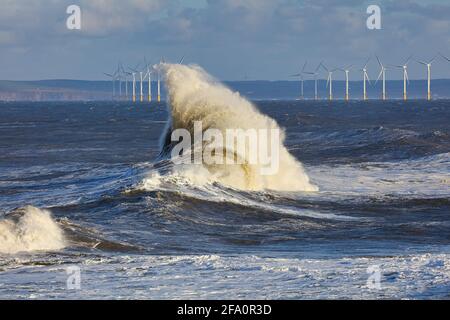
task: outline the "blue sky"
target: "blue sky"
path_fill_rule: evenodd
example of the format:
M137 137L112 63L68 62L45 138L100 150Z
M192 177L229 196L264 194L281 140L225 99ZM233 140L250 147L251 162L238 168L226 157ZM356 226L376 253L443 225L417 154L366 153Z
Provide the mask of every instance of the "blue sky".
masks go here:
M440 51L450 56L450 0L387 0L371 1L349 0L123 0L0 0L0 79L40 79L59 78L82 79L102 79L102 72L111 72L119 60L128 65L135 65L146 56L154 63L163 56L168 60L176 61L185 54L187 63L197 63L222 80L262 79L290 79L288 75L295 73L307 59L311 70L323 59L328 66L339 67L352 64L356 67L350 78L357 80L362 77L357 70L369 56L379 55L386 64L399 64L412 53L419 59L428 60ZM82 30L75 31L66 29L66 7L71 4L78 4L82 11ZM366 29L367 6L374 3L381 7L382 30L370 30ZM450 64L438 60L433 67L433 76L450 78ZM425 68L411 61L409 78L425 78ZM374 57L369 66L369 76L376 79L378 67ZM398 78L402 75L398 69L388 70L388 79Z

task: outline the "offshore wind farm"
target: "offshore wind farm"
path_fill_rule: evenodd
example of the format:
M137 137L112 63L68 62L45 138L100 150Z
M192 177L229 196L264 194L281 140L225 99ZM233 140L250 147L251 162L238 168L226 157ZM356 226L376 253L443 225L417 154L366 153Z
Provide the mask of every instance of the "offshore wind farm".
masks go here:
M450 98L450 79L433 79L431 71L432 64L438 59L447 63L450 74L450 58L438 52L431 60L425 61L410 55L402 64L383 64L378 55L369 58L361 65L351 64L344 67L326 66L326 61L322 60L316 66L305 60L298 73L292 74L288 78L299 78L298 85L292 80L239 80L223 81L228 85L242 94L252 99L261 99L338 100L392 100L424 99L429 100ZM88 81L76 80L0 81L0 101L15 101L19 100L36 101L92 100L106 101L110 100L138 102L160 102L165 97L162 93L163 87L160 74L156 67L159 64L150 64L145 58L140 62L134 65L125 67L120 61L113 72L105 72L101 73L109 80ZM410 80L408 73L408 67L423 68L423 78ZM337 70L343 73L344 79L335 78ZM378 65L372 65L369 71L368 63L372 60L376 61ZM391 75L398 75L400 70L401 80ZM368 73L372 73L374 81L370 80ZM389 69L390 77L385 76ZM184 57L178 63L184 63ZM415 65L411 66L412 61Z
M352 64L344 68L334 67L328 70L323 59L313 71L307 71L308 61L305 61L299 72L289 76L299 78L299 92L295 99L319 99L318 90L318 82L320 82L321 69L325 70L325 76L326 82L325 87L328 91L328 100L333 100L334 96L333 87L333 73L340 71L344 72L345 76L345 92L342 98L347 101L351 99L362 100L369 100L368 86L375 86L381 79L381 91L378 97L381 100L394 99L408 100L408 87L410 83L407 70L409 64L413 56L408 57L404 63L400 65L389 65L393 68L398 68L402 70L403 84L403 89L401 97L393 95L388 97L387 90L386 81L390 82L386 77L386 70L388 70L381 62L380 57L375 56L380 68L378 76L374 84L370 80L368 72L368 64L372 58L369 58L359 70L362 71L362 98L356 91L352 99L350 95L350 71L356 66ZM132 102L136 101L135 83L136 83L134 76L137 72L141 75L140 84L140 102L144 102L143 83L144 79L148 79L147 99L148 103L152 101L152 93L151 74L157 74L158 80L156 84L158 89L157 101L161 102L159 72L155 69L155 65L150 66L144 58L144 66L142 71L137 71L139 65L135 68L130 70L134 71L133 76L133 97ZM429 100L433 99L433 95L431 89L432 78L431 77L431 66L433 62L437 57L441 57L445 61L450 62L450 59L441 54L438 54L426 63L421 60L413 60L417 63L426 67L426 80L422 98L418 92L413 95L414 99L424 99ZM122 83L125 83L125 90L128 91L128 84L126 80L129 73L125 73L119 64L113 75L104 73L112 79L112 99L128 100L128 95L116 95L115 80L119 79L119 92L122 90ZM305 82L310 82L314 81L314 95L305 96ZM357 90L359 86L357 76L354 76L352 81ZM434 98L445 98L448 96L442 95L436 95ZM312 76L313 80L306 80L307 76ZM178 63L183 63L184 57ZM370 98L377 99L376 95ZM418 86L415 90L419 91ZM421 82L424 80L416 80ZM125 79L125 82L120 81Z

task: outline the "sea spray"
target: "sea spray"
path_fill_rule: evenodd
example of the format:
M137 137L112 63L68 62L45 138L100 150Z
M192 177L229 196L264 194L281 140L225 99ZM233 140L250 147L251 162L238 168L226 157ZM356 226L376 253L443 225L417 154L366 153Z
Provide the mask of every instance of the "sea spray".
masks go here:
M284 145L285 133L273 119L260 113L255 106L236 92L232 91L205 72L201 67L193 65L189 66L176 64L164 64L155 66L163 72L168 95L169 121L161 140L162 146L162 155L168 157L175 145L172 134L175 130L186 129L193 137L196 123L201 122L203 130L213 129L218 130L224 135L228 129L257 130L278 130L280 134L280 142L277 150L272 152L279 157L279 168L275 173L268 175L261 175L261 164L250 163L249 159L244 159L239 165L221 164L193 164L189 166L174 166L173 171L181 171L207 176L204 180L212 182L217 182L235 188L245 190L309 191L318 191L317 187L309 182L309 178L305 172L301 163L290 154ZM203 151L208 145L204 144L199 148ZM194 153L198 146L193 146ZM232 153L236 150L226 150ZM245 156L250 157L251 152Z
M66 244L65 238L63 232L56 222L52 219L51 214L48 210L42 210L33 206L28 206L8 214L6 218L0 220L0 254L12 254L20 252L43 251L63 249Z

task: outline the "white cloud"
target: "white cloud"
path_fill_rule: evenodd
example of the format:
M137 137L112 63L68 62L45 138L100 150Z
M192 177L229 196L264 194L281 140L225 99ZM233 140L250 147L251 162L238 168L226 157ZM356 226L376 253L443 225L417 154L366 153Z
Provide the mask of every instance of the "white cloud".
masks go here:
M176 58L186 53L190 59L212 69L215 74L223 78L238 78L247 69L255 72L249 76L256 78L279 78L290 73L292 67L307 59L314 63L324 59L331 65L345 65L364 61L366 57L376 53L387 56L394 62L403 59L412 52L420 56L429 56L440 50L450 53L450 2L408 0L400 1L386 0L382 2L382 31L368 31L365 26L367 2L356 0L209 0L194 1L172 0L2 0L0 15L0 44L3 55L10 57L9 61L0 61L0 69L5 70L17 70L12 66L24 64L17 52L39 52L51 61L54 69L59 64L67 68L63 57L69 56L80 61L97 61L102 70L112 59L137 60L147 53L151 56L172 56ZM82 8L82 31L77 33L65 29L66 7L76 1ZM88 77L95 77L92 67L76 69L80 73L85 72ZM77 68L77 61L70 64Z

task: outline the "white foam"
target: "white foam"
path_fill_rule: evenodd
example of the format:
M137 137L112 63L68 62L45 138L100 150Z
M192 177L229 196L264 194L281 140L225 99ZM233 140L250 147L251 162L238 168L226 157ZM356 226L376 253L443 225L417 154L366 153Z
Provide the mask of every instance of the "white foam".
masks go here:
M8 278L4 290L0 290L0 299L26 298L91 299L115 299L119 298L146 299L340 299L448 299L450 268L450 254L444 248L443 253L416 253L375 257L334 257L320 258L287 256L275 257L246 254L222 255L120 255L85 257L74 257L76 262L83 266L83 275L82 290L69 291L63 286L52 286L56 274L65 275L65 260L57 256L48 257L51 265L29 270L30 265L37 260L32 257L13 259L2 274L3 278ZM380 289L369 287L370 267L378 266L380 271Z
M205 174L206 168L199 169L197 174L193 171L191 166L181 166L170 175L161 175L156 171L152 171L136 188L147 191L153 191L157 190L171 192L175 192L191 198L218 203L229 203L280 214L313 218L319 219L342 220L356 220L358 219L343 215L340 215L284 205L266 203L260 200L264 193L252 193L251 198L247 193L240 192L239 188L225 188L220 185L214 184L210 174Z
M48 210L43 210L30 206L24 208L16 211L0 221L0 253L7 254L14 254L20 252L43 251L57 250L65 247L66 243L63 232L56 222L52 219L51 214Z
M450 183L450 153L445 153L412 160L407 160L392 162L376 162L339 165L323 165L309 168L310 175L321 187L321 192L331 193L335 195L348 195L383 196L387 195L396 196L405 196L411 198L422 197L437 198L450 196L450 192L448 187Z

